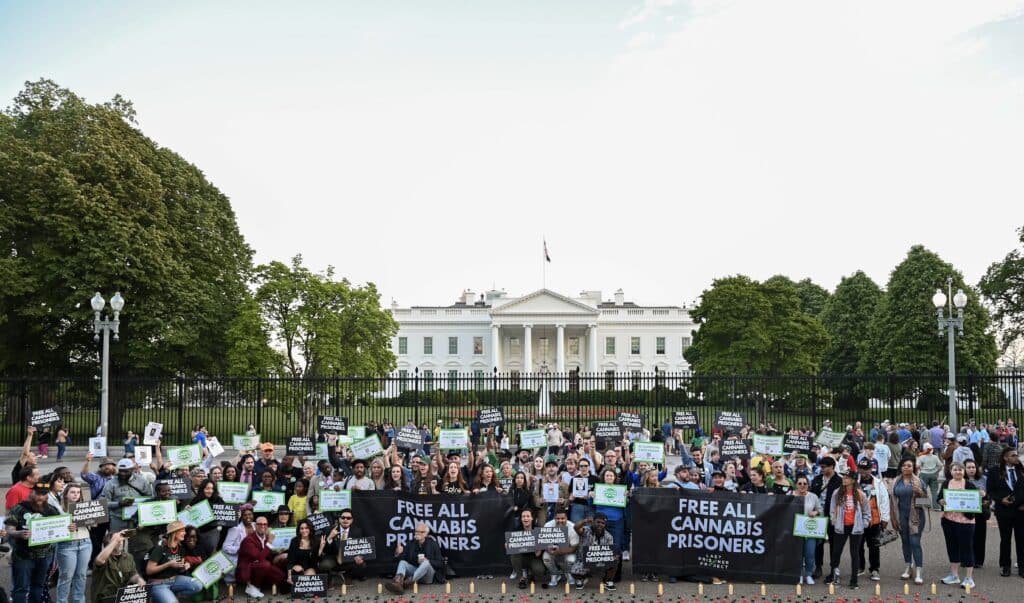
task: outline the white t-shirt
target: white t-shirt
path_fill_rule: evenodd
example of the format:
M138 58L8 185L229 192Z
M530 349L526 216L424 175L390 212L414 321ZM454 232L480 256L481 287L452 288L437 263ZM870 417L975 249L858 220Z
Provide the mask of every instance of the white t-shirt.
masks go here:
M566 527L568 531L568 536L567 541L569 546L579 546L579 537L574 528L574 524L568 520L566 523ZM557 527L557 520L551 520L544 524L544 527Z

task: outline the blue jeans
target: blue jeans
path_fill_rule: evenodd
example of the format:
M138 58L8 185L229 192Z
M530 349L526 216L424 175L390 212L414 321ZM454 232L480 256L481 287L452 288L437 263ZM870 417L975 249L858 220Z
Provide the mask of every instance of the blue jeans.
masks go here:
M582 521L588 517L592 517L594 513L592 508L589 504L575 503L575 502L571 504L570 511L570 520L574 525Z
M75 602L85 601L86 574L92 548L92 544L89 538L57 543L56 556L60 570L57 588L57 603L69 603L69 593L72 595L70 601Z
M815 567L816 548L819 541L818 539L806 538L805 537L803 545L803 576L811 576Z
M65 454L66 448L66 444L62 443L58 443L57 446L58 453L57 456L57 460L62 460Z
M203 589L202 583L192 577L183 575L179 575L170 580L153 585L152 592L152 597L155 603L179 603L178 594L187 597L201 592Z
M910 534L910 530L909 519L905 521L901 519L900 532L902 547L903 559L906 564L912 564L920 569L923 565L923 553L921 543L920 527L924 527L925 519L922 515L920 519L919 530L917 534ZM923 510L914 507L910 512L923 514Z
M419 566L415 566L402 559L398 564L397 574L407 577L412 576L415 582L426 584L432 583L435 575L435 570L428 560L425 559Z
M12 559L12 599L14 603L40 603L42 599L42 592L46 585L47 576L53 557L48 556L40 559Z
M625 528L625 519L615 520L614 521L609 519L607 522L606 527L607 532L611 534L613 538L613 543L620 553L623 549L623 543Z

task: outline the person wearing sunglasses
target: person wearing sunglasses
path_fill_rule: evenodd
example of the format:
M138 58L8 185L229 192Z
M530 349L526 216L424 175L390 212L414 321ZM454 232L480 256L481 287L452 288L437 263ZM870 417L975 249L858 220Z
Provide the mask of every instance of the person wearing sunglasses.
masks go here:
M319 565L321 573L328 573L341 572L345 584L351 585L353 580L365 580L367 567L363 557L357 556L350 561L343 560L344 541L353 538L361 538L365 537L363 530L355 524L354 515L352 509L344 509L339 514L339 519L337 524L327 536L327 545Z

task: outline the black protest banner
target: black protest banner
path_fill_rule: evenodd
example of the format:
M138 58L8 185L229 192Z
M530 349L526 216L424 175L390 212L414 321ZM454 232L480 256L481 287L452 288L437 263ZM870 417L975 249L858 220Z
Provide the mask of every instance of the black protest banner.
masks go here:
M748 445L743 440L735 439L728 439L721 442L720 449L721 457L724 461L733 458L746 459L750 457L750 451Z
M583 562L585 566L589 568L600 569L608 567L616 562L615 555L614 545L603 545L594 543L584 548L583 555Z
M499 407L494 408L482 409L477 412L477 421L481 427L505 424L503 409Z
M745 416L741 412L721 411L717 416L715 422L715 428L720 429L726 434L735 433L739 433L746 423Z
M57 425L62 421L59 412L54 408L46 408L48 409L34 410L31 412L30 423L31 426L38 428Z
M795 451L803 453L809 453L811 448L811 439L809 436L799 435L792 435L788 434L784 436L783 447L784 452L791 452Z
M375 537L354 538L349 538L342 541L342 555L344 561L349 562L353 560L357 557L362 557L364 561L372 560L376 559L376 552Z
M622 411L618 413L617 424L623 432L633 432L638 433L643 431L643 415L638 413Z
M510 555L536 552L537 546L537 530L524 531L515 531L505 532L506 553Z
M214 525L226 528L234 527L238 523L240 516L240 505L214 503L210 505L216 519Z
M695 428L699 426L699 420L696 412L692 411L674 411L673 414L672 424L674 428L687 429Z
M156 480L156 487L165 484L170 485L172 497L178 500L192 500L194 497L189 481L183 478L173 478L172 479Z
M347 435L348 423L347 417L323 415L318 415L318 432L325 433L331 432L337 434Z
M292 594L304 597L318 596L322 596L326 594L327 586L327 576L323 574L315 575L298 575L294 576Z
M543 527L536 531L537 550L546 550L552 546L561 548L567 545L568 539L567 527L561 527L557 526Z
M90 528L102 524L109 523L109 518L108 501L104 497L96 500L73 503L71 507L72 523L75 523L77 527L83 527Z
M117 592L114 599L114 603L147 603L150 599L152 589L152 585L131 585L120 588Z
M673 489L640 489L635 491L632 500L634 517L644 517L643 521L633 523L633 542L644 542L644 547L634 548L632 562L635 573L691 574L712 575L731 580L794 584L800 576L803 540L793 536L792 529L797 514L803 512L803 502L800 498L782 496Z
M453 499L439 495L419 496L391 491L352 491L352 506L356 522L365 535L375 537L378 559L371 564L370 571L394 572L393 553L397 544L406 544L412 540L417 522L425 523L445 554L452 569L459 575L500 574L510 566L504 547L505 526L511 515L511 500L507 497L477 497L462 499Z
M319 513L313 513L306 518L312 523L314 529L314 533L318 535L323 534L327 534L330 532L332 524L329 518L323 514L318 512Z
M602 421L600 422L595 422L592 429L595 439L602 441L620 441L622 438L622 430L617 421Z
M397 448L411 450L419 450L423 445L423 437L419 430L413 427L402 427L395 437L395 443Z
M315 443L312 438L304 436L293 436L287 438L286 445L286 454L292 456L315 456L316 452L316 448Z

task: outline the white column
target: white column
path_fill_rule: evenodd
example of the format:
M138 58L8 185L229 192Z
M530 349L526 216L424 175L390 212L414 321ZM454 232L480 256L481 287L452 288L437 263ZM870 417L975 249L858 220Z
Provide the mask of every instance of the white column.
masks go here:
M532 356L532 324L524 324L523 357L523 373L533 373Z
M588 333L587 337L588 341L588 354L587 371L593 373L598 373L598 352L597 329L597 324L590 324L588 327Z
M500 329L499 325L492 325L492 344L491 342L492 370L496 368L500 373L501 369L501 348Z
M556 343L555 347L556 361L555 371L560 374L565 372L565 351L564 334L565 326L562 324L556 324Z

